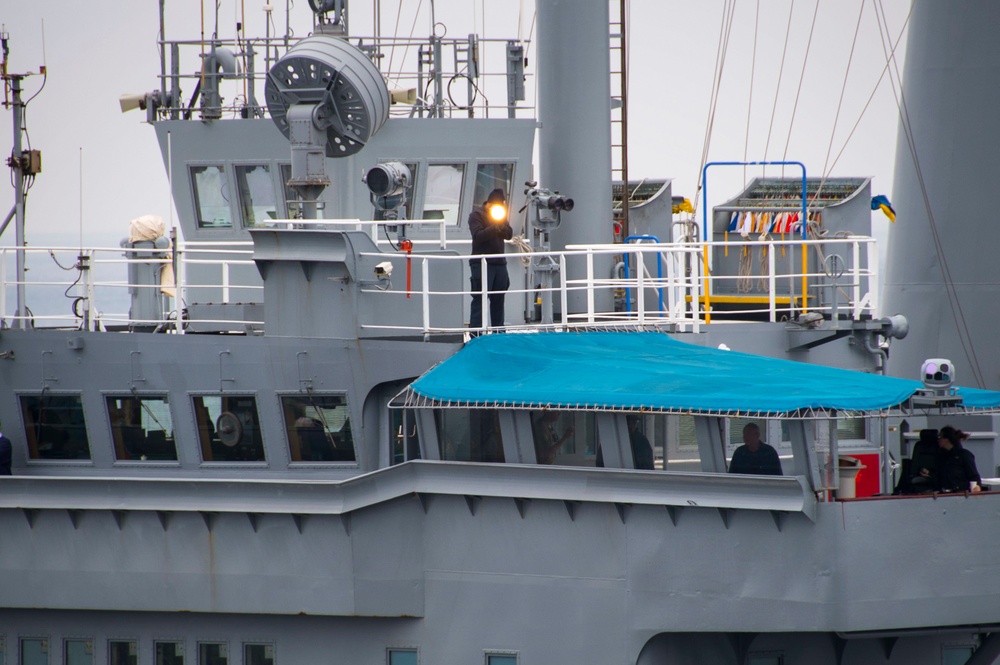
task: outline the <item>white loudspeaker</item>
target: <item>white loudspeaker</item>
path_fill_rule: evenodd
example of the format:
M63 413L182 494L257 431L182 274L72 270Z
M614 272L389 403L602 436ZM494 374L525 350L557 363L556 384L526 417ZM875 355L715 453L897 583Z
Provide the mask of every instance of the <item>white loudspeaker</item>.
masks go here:
M395 104L396 103L412 105L416 102L416 88L411 88L409 89L397 89L390 92L391 103Z
M138 109L146 109L146 96L143 92L139 94L122 94L120 97L120 102L121 112L125 113L131 110Z

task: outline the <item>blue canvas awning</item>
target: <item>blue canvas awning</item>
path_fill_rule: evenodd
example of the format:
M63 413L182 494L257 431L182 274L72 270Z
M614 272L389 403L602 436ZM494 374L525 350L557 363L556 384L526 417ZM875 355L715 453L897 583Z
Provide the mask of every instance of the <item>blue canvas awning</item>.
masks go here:
M779 417L831 411L860 415L886 411L906 403L922 386L921 382L691 345L658 332L544 332L535 334L493 334L472 339L460 352L427 372L409 387L393 405L430 408L449 407L640 411ZM1000 409L1000 392L959 388L963 402L957 411Z

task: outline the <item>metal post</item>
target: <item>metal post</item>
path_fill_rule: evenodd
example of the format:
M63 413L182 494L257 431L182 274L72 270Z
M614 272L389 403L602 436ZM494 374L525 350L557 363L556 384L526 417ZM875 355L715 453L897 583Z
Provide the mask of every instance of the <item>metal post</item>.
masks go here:
M15 208L17 307L15 314L17 318L17 327L23 330L27 328L25 293L25 254L24 181L21 134L23 130L23 103L21 99L21 76L10 76L13 99L12 104L14 113L12 158L9 163L14 172L13 177L15 188Z

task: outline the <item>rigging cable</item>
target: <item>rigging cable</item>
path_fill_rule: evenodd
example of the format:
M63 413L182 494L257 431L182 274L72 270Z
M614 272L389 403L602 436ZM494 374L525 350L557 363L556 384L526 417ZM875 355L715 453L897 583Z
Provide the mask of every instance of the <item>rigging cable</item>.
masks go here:
M811 43L814 32L818 10L820 0L816 0L811 26L804 56L802 68L791 115L785 147L782 157L782 161L786 161L789 146L802 86L805 78L805 74L811 47Z
M768 152L779 96L780 86L790 37L792 18L794 3L790 0L789 5L788 24L787 22L785 40L782 54L772 109L767 138L764 150L764 156L765 162L768 158Z
M726 0L723 10L722 22L720 28L719 42L717 48L717 54L710 103L709 116L706 127L701 158L696 179L697 185L695 195L692 199L695 212L697 212L700 192L703 186L702 177L704 167L707 162L721 82L721 76L725 61L735 8L735 0Z
M813 202L818 199L827 179L832 171L832 167L828 167L840 114L842 107L854 53L860 31L861 21L864 12L865 0L861 0L858 19L849 55L837 108L835 114L833 125L819 184L815 192L812 197Z
M915 139L901 83L901 78L895 58L886 51L887 60L891 62L897 78L890 76L903 130L914 166L914 170L922 197L937 256L941 266L943 280L948 300L956 326L960 343L971 368L979 388L985 388L985 383L968 326L948 264L935 219L915 144ZM886 49L886 37L883 28L888 29L887 22L881 0L874 0L884 52ZM896 79L900 80L900 90L896 96Z
M747 162L750 130L753 90L755 75L755 67L757 51L757 44L759 32L759 18L760 0L756 0L755 19L755 26L753 44L753 50L751 64L750 84L748 97L747 112L747 117L743 161ZM743 174L744 184L746 181L746 164L743 167Z

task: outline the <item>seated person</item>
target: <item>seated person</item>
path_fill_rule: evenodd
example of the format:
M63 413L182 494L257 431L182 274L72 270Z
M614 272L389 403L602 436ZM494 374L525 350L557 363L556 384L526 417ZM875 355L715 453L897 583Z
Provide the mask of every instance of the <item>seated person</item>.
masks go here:
M938 431L934 429L921 429L918 440L914 445L910 465L909 491L903 493L920 493L928 491L936 491L940 485L939 474L940 463L944 452L938 445Z
M748 423L743 429L743 438L744 444L735 449L729 468L729 473L765 475L783 475L777 451L760 439L760 427L755 423Z
M941 459L940 468L940 489L944 492L971 492L976 493L981 491L981 478L976 466L974 455L962 446L962 442L968 438L968 434L950 426L944 426L939 433L938 445L944 452Z

